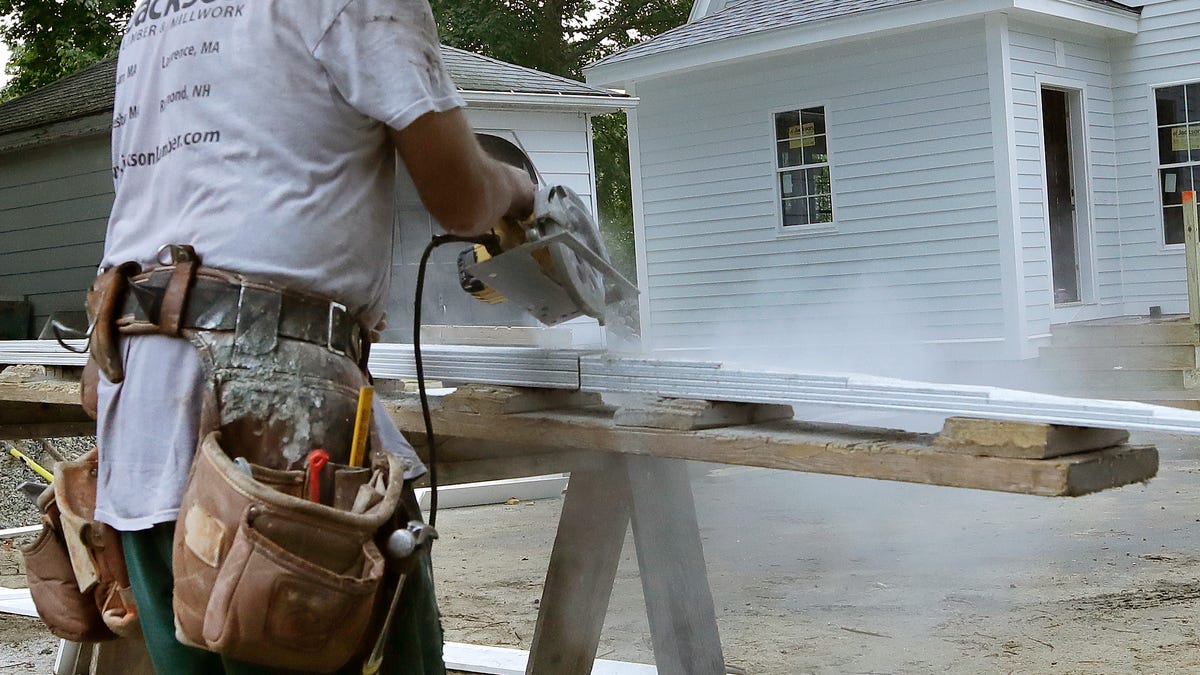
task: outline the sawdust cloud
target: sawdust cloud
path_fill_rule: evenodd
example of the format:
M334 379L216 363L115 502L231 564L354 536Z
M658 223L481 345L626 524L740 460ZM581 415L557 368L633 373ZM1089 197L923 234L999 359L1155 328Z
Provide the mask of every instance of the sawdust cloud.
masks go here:
M718 361L728 365L761 370L841 375L864 375L952 385L978 385L1045 393L1061 393L1062 381L1036 368L1034 360L1005 360L998 334L1003 323L1000 307L973 306L970 299L947 292L945 310L930 311L928 300L912 296L912 287L873 285L869 274L846 279L841 288L816 292L809 298L801 290L780 291L778 282L758 281L744 296L739 289L740 306L725 300L726 309L693 310L684 323L663 326L662 315L654 316L645 347L654 359ZM813 421L884 426L924 432L938 431L945 416L873 412L864 408L798 407L797 414ZM721 304L722 298L705 298L706 303ZM974 340L955 339L961 335L974 336Z

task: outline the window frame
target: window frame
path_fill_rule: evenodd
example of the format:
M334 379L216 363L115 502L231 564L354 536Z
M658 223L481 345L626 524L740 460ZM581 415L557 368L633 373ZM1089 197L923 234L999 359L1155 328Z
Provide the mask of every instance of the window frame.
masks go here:
M838 231L837 221L839 209L836 203L836 182L833 175L833 153L831 141L834 127L830 120L830 102L826 99L802 104L774 107L768 110L766 124L770 146L772 190L774 197L775 223L777 236L784 237L807 236L834 233ZM780 176L786 171L823 166L828 167L830 178L830 204L833 211L832 221L805 225L786 226L784 222L783 203L784 199ZM800 112L811 108L820 108L824 111L825 119L826 152L827 158L825 162L789 167L779 167L778 145L776 116L782 113Z
M1163 252L1176 253L1185 247L1185 242L1171 243L1166 242L1166 225L1164 209L1168 207L1164 203L1162 173L1164 169L1187 167L1192 167L1195 172L1200 173L1200 160L1177 163L1163 164L1159 133L1162 128L1158 121L1157 94L1159 90L1184 86L1193 86L1200 90L1200 78L1149 84L1149 102L1147 114L1150 127L1149 134L1154 143L1150 148L1152 154L1154 171L1152 177L1155 187L1155 221L1157 225L1157 238ZM1200 126L1200 121L1188 122L1186 110L1184 124L1170 126ZM1200 185L1193 185L1193 189L1200 192ZM1184 101L1186 106L1186 88Z

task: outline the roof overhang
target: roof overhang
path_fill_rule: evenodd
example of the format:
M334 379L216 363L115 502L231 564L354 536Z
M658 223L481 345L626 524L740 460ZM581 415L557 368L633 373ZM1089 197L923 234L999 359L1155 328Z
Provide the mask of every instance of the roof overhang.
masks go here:
M465 90L460 93L469 106L526 110L533 109L604 114L636 107L639 102L637 98L623 95L599 96L566 94L480 91Z
M20 151L73 139L91 136L111 134L112 120L112 111L103 111L35 127L0 134L0 154Z
M976 18L997 12L1105 36L1135 35L1138 31L1139 15L1131 11L1079 0L933 0L856 13L779 29L755 32L720 40L608 63L601 63L584 69L586 81L594 86L625 87L630 83L681 71L693 70L765 55L829 45L837 42Z

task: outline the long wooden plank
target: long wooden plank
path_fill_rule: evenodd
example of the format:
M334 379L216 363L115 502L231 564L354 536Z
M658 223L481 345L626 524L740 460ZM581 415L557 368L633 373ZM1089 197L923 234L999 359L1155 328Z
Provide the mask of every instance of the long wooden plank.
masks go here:
M65 383L46 383L22 384L0 383L0 440L67 437L95 434L95 424L83 411L79 404L78 386Z
M1075 496L1150 479L1157 473L1158 455L1156 448L1123 445L1097 451L1047 459L986 457L949 452L935 444L933 435L833 425L816 425L787 420L728 428L692 431L661 430L615 426L610 408L535 412L488 416L434 409L434 423L439 434L526 448L532 452L540 448L612 452L829 474L1048 496ZM424 428L416 399L386 403L401 429L415 433Z
M704 431L675 431L620 427L613 424L611 409L597 408L584 411L519 413L506 415L482 415L459 411L436 410L439 431L452 430L453 436L519 447L523 452L577 450L628 453L813 472L1053 496L1077 495L1150 479L1157 471L1157 453L1154 449L1123 446L1053 459L1031 460L956 454L934 446L933 436L831 425L808 425L790 420ZM77 405L4 401L14 390L8 386L0 394L0 436L7 439L88 434L93 427ZM404 430L420 435L424 427L414 398L394 407L396 419ZM52 393L65 401L66 392Z
M72 406L78 406L80 401L79 389L77 384L67 383L36 383L28 384L4 383L0 382L0 400L6 409L11 407L9 403L24 403L49 404Z

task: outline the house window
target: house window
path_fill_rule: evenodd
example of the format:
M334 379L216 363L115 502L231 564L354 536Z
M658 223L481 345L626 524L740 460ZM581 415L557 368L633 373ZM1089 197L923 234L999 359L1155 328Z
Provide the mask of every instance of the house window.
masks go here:
M1156 99L1159 157L1159 186L1162 198L1164 240L1166 244L1184 244L1182 197L1184 191L1195 190L1200 174L1200 83L1193 83L1156 89Z
M781 199L782 223L785 228L803 228L833 223L833 211L825 116L825 107L812 107L803 109L774 113L776 160Z

